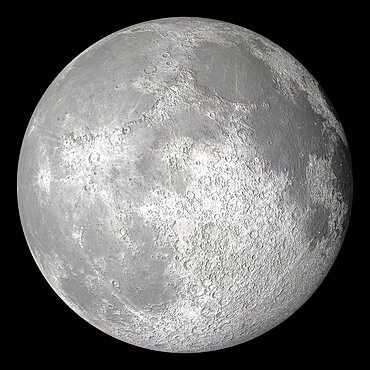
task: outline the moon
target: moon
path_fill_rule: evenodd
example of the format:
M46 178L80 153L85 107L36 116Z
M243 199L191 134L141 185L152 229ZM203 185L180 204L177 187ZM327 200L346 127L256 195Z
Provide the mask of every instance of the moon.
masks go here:
M294 313L314 292L328 273L340 249L348 224L352 200L352 178L350 154L344 131L329 101L313 76L286 51L262 36L233 24L203 18L167 18L142 23L119 31L94 44L75 58L51 83L36 108L26 130L19 157L17 183L18 204L23 230L32 255L46 280L65 303L85 320L105 333L125 342L148 349L169 352L201 352L218 350L248 341L270 330Z

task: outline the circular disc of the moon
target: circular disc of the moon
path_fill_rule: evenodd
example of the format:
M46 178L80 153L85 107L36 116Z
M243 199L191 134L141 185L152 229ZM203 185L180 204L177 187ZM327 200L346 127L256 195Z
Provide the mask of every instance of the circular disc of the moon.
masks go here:
M250 340L276 326L300 307L318 287L333 263L343 240L351 208L352 179L348 146L343 130L318 83L299 62L275 44L253 32L224 22L190 18L173 18L147 22L116 32L90 47L70 63L50 85L35 110L25 134L18 166L18 202L24 233L35 260L46 279L61 298L79 315L102 331L123 341L146 348L174 352L198 352L220 349Z

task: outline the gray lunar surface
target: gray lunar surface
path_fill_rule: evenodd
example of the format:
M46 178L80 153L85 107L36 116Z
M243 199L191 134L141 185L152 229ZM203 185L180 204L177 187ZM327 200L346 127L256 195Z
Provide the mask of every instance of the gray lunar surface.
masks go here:
M352 196L352 178L349 151L343 129L318 83L292 56L264 37L238 26L218 21L194 18L169 18L142 23L117 32L96 43L74 59L49 86L34 112L24 137L18 165L18 203L23 229L34 259L48 282L65 303L84 319L107 334L140 347L169 352L200 352L220 349L247 341L271 329L295 312L312 294L328 272L341 246L348 222Z

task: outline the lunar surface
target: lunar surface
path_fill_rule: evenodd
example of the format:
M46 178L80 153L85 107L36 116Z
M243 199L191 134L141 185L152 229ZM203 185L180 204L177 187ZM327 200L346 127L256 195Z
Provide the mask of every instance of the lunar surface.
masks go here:
M295 312L313 293L328 272L341 246L348 222L352 196L352 178L349 150L343 129L319 85L306 69L289 54L264 37L238 26L218 21L194 18L171 18L146 22L117 32L96 43L74 59L49 86L35 110L25 134L18 164L18 203L23 229L34 259L48 282L65 303L89 323L115 338L148 349L172 352L200 352L221 349L247 341L271 329Z

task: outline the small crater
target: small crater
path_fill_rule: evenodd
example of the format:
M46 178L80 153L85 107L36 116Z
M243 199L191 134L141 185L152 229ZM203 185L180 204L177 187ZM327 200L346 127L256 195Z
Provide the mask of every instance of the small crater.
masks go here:
M203 285L206 287L210 287L212 284L212 280L210 279L206 279L203 281Z
M209 118L214 119L216 115L215 114L214 112L211 112L208 114Z
M236 285L231 285L228 290L232 293L233 293L237 292L238 288Z
M125 86L121 83L118 83L120 84L115 85L114 89L116 90L120 90Z
M172 62L171 61L167 61L166 64L167 66L171 66L172 64Z
M137 32L142 30L142 28L141 27L137 27L130 30L131 33Z
M211 294L211 297L214 299L220 299L222 297L220 293L221 292L215 291Z
M222 306L227 306L230 302L230 298L226 297L222 297L219 301L219 304Z
M172 55L168 52L164 52L162 55L163 58L168 58Z
M32 125L29 131L29 134L31 134L35 128L35 127L36 126Z
M252 230L249 234L249 235L252 239L256 239L258 237L258 233L257 230Z
M204 288L202 286L196 285L192 285L189 289L189 290L193 297L198 297L203 295L204 293Z
M115 280L111 280L111 283L114 287L119 288L120 286L119 282Z
M193 200L195 198L195 194L193 192L189 191L187 193L187 197L189 200Z
M194 261L190 260L186 261L184 263L184 268L187 270L192 270L194 266Z
M201 314L206 317L214 316L215 312L211 308L206 306L207 307L205 307L201 310Z
M89 157L89 161L92 165L97 164L100 160L100 154L97 152L93 152L91 153L90 153Z
M122 129L122 134L126 136L127 135L131 132L131 128L127 126L124 126Z
M156 72L157 70L158 69L154 66L150 65L151 66L147 66L144 70L145 73L148 74L152 74Z

